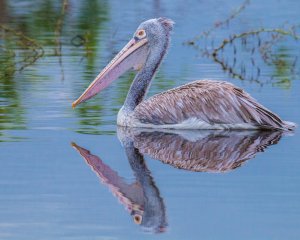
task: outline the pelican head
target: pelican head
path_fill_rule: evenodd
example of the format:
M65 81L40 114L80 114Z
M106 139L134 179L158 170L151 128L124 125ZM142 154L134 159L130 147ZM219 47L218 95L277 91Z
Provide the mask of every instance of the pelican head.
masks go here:
M140 24L140 25L135 32L132 38L110 63L106 66L89 86L77 100L73 102L72 107L74 108L79 104L91 98L109 85L120 76L129 70L133 69L138 71L142 70L147 62L153 73L151 77L152 78L168 47L169 43L169 37L174 23L172 20L165 18L157 18L148 20ZM143 74L147 76L147 73Z

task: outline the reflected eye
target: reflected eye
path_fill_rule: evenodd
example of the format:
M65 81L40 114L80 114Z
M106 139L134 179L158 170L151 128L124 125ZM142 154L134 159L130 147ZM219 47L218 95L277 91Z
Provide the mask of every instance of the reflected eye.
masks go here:
M146 34L145 30L141 29L143 30L139 30L136 35L137 38L141 39L145 37L146 35Z
M141 215L135 214L133 218L135 223L139 225L142 223L142 216Z

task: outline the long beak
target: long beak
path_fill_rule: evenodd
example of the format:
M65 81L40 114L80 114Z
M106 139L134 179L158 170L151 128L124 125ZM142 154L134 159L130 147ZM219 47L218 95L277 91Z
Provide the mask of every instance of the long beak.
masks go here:
M131 39L126 45L116 56L100 73L95 79L77 100L72 103L72 107L75 108L79 104L89 99L94 96L109 85L116 79L129 69L139 66L142 63L144 63L148 50L147 45L148 40L145 38L141 40Z

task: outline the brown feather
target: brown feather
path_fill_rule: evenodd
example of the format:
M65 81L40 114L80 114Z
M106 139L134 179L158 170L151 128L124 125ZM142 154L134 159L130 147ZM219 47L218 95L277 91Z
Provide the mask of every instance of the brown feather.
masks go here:
M141 123L158 125L167 124L175 124L180 123L190 118L196 118L212 125L217 124L248 124L265 129L279 129L290 130L294 127L283 121L275 114L260 104L247 93L241 89L227 82L207 80L200 80L157 94L142 102L134 109L134 117L138 119Z

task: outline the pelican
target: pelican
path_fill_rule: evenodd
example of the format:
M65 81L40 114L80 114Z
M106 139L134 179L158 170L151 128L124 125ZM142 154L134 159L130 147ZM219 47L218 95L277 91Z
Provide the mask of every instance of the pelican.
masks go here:
M137 73L132 83L125 101L118 114L117 121L118 126L152 128L175 129L239 129L292 130L297 126L293 123L281 120L278 116L259 103L246 92L230 83L222 81L206 80L199 80L169 90L155 95L145 100L145 96L152 81L168 49L170 41L170 35L172 31L174 23L171 19L163 18L157 18L148 20L140 24L131 40L101 72L77 100L72 103L73 108L92 97L105 88L113 81L130 69L135 69Z

